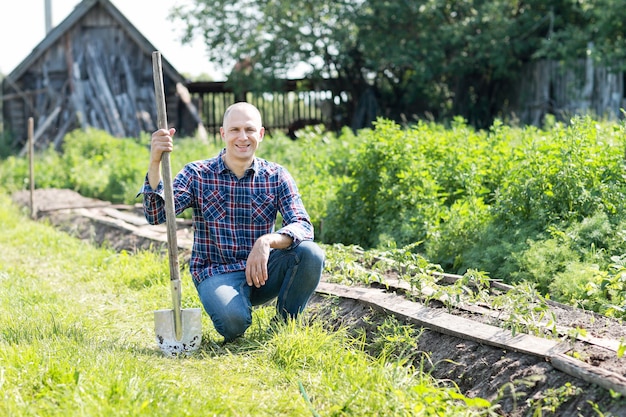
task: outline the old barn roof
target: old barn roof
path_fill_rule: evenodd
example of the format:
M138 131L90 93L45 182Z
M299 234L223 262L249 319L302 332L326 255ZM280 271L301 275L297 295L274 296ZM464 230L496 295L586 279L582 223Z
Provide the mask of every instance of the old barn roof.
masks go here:
M57 42L73 27L80 22L91 9L98 6L102 7L112 18L119 22L121 28L126 32L128 37L134 41L147 55L151 55L156 49L148 39L139 32L129 20L108 0L82 0L74 9L63 21L51 30L48 34L32 51L7 77L13 80L18 79L37 59L41 57L44 52ZM184 82L183 78L175 68L164 57L162 62L164 75L173 79L179 82Z

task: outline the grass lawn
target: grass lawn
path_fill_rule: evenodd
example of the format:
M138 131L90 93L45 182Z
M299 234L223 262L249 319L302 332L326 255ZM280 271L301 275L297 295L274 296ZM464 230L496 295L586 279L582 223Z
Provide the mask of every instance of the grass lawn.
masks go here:
M152 252L122 253L95 247L65 234L42 222L31 221L0 192L0 387L0 415L7 416L323 416L397 415L462 416L489 414L490 403L480 399L468 399L453 389L440 386L402 359L387 360L384 355L373 357L365 353L364 341L350 337L346 331L328 332L320 322L290 324L271 334L265 330L273 312L271 306L255 310L253 327L236 343L223 344L204 313L202 348L187 358L167 358L156 347L153 311L170 307L168 259ZM183 308L200 306L188 272L183 271Z

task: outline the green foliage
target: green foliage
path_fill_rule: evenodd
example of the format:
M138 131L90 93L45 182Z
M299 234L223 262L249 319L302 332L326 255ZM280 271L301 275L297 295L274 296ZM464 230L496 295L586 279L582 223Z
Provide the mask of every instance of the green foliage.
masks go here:
M437 222L441 216L438 210L442 199L439 186L431 176L425 159L414 157L420 153L419 144L416 137L403 130L396 124L380 119L375 130L361 131L355 154L348 162L350 177L342 186L329 206L329 214L326 223L325 238L331 241L345 243L356 242L367 247L375 246L391 241L404 245L424 238L430 224Z
M598 271L593 275L593 279L586 281L579 280L579 288L576 290L584 289L584 295L576 299L576 303L580 303L584 306L609 316L626 317L626 260L624 254L611 257L612 263L607 271Z
M497 203L494 207L498 216L514 225L525 223L536 223L538 226L561 221L580 220L600 210L610 214L623 209L624 191L621 185L622 178L623 140L605 127L604 129L589 118L574 118L570 127L559 127L547 133L533 132L533 128L525 128L528 133L513 151L511 167L498 190Z
M532 241L528 241L528 247L521 251L514 253L513 257L520 270L511 273L511 277L514 282L522 282L527 281L536 283L541 291L546 293L555 276L563 271L569 265L578 261L580 257L564 240L557 237L543 240Z
M450 130L439 125L420 123L408 129L403 129L395 123L380 119L373 130L365 130L360 133L353 152L346 163L350 174L329 204L325 236L326 240L347 243L357 243L365 247L375 247L392 242L398 246L428 239L434 242L445 232L455 227L447 222L464 221L457 212L471 205L474 209L479 223L487 223L490 218L481 200L490 197L490 188L499 184L497 166L492 163L497 155L499 144L493 142L482 133L468 128L462 119L457 119ZM437 258L447 267L458 264L456 258L460 253L448 252L448 259ZM464 247L474 239L471 230L466 232L458 230L458 234L467 233L464 240L456 240L455 244ZM441 253L442 248L433 243L432 253Z
M548 132L529 127L516 130L496 122L488 132L473 132L460 119L449 129L423 123L406 130L386 121L378 121L375 130L362 131L347 162L349 175L328 207L324 237L326 241L361 245L367 248L416 244L428 258L440 264L445 270L461 274L469 268L477 268L510 282L529 282L535 284L540 292L568 302L584 299L591 291L572 288L593 283L594 275L584 274L585 270L607 271L610 257L624 252L624 174L623 151L625 147L622 127L596 123L588 118L577 118L570 126L556 125ZM587 303L587 307L617 313L619 308L605 309L606 300ZM567 279L578 272L579 279Z
M564 404L568 402L571 398L581 394L583 389L577 387L569 382L558 388L550 388L538 398L531 400L533 411L533 417L542 417L544 412L550 413L547 415L552 415Z
M624 45L624 23L626 15L621 3L617 0L595 0L586 2L568 1L561 1L559 5L550 11L550 32L541 42L541 47L535 52L534 57L546 57L566 61L570 61L590 56L594 61L623 69L626 52Z
M460 272L467 267L468 263L465 259L466 254L476 245L479 236L486 228L491 219L488 205L480 198L470 196L466 199L457 200L451 206L442 222L430 231L425 250L426 256L430 259L436 259L444 270Z
M626 129L623 124L600 123L588 118L576 118L567 126L556 122L547 131L532 127L514 128L497 121L486 131L475 131L460 117L447 126L422 122L404 128L390 120L379 119L374 127L355 133L347 129L338 134L324 133L314 126L304 130L296 141L279 134L266 138L259 150L259 156L285 166L293 174L315 227L318 242L337 243L387 251L406 249L407 253L422 256L445 271L460 274L476 269L509 283L531 282L541 294L618 316L626 314L625 295L619 291L621 281L613 266L626 250L626 177L624 173ZM149 155L147 138L117 140L99 131L75 132L68 136L62 155L48 149L35 157L35 186L76 189L86 196L132 204L145 176ZM186 162L216 156L222 143L203 144L194 139L178 138L172 156L172 171L177 172ZM26 158L9 157L0 163L1 186L9 192L28 188L28 168ZM376 278L341 259L345 279Z
M389 316L378 326L376 335L369 344L368 348L374 352L386 361L406 361L419 354L418 345L419 338L421 331L412 326L400 323L394 316ZM422 360L419 357L415 359Z
M91 129L84 133L78 130L71 133L64 138L62 164L67 167L68 182L74 190L82 194L109 201L130 203L134 201L136 195L143 181L149 160L149 151L145 142L141 143L141 139L133 140L128 138L120 139L113 138L105 132ZM86 172L93 173L87 177Z
M504 327L510 329L513 335L520 332L538 335L543 335L546 328L551 329L556 337L557 334L555 326L556 322L554 315L550 313L550 309L544 297L538 292L533 284L529 282L526 282L515 286L509 291L504 294L495 297L491 300L494 307L500 309L503 316Z

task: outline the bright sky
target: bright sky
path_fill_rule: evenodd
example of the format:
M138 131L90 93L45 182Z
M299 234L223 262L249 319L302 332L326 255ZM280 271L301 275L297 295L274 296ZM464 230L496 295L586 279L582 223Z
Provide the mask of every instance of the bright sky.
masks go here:
M179 72L195 76L208 73L214 80L224 80L225 76L209 63L204 53L205 49L201 39L196 39L193 45L182 46L179 40L183 28L178 29L166 18L171 8L176 5L190 4L191 0L111 0L112 4L148 39ZM6 75L13 71L45 37L45 0L18 0L14 1L2 0L0 7L0 16L2 21L0 25L0 73ZM71 13L80 0L51 0L52 8L52 27L58 25Z

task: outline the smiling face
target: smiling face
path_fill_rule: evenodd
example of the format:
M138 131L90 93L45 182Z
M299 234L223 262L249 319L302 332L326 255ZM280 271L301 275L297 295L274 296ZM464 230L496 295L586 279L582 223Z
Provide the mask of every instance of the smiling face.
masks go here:
M226 145L226 149L225 160L230 169L237 171L248 168L252 162L257 148L262 141L264 136L264 128L262 125L261 115L257 108L248 103L241 102L233 105L228 108L224 115L223 125L220 129L220 134Z

